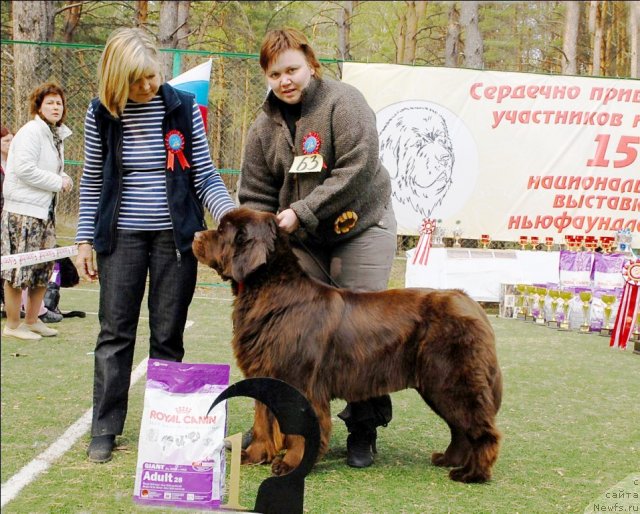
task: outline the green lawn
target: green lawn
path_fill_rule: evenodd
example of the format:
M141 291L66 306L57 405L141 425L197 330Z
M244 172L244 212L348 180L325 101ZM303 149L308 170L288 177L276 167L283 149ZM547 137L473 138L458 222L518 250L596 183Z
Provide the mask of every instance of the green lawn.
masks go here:
M313 513L582 513L612 487L626 479L626 488L636 489L617 503L632 508L624 512L640 512L640 485L633 485L640 482L640 355L608 348L608 340L599 336L561 332L519 321L492 317L504 379L504 401L497 421L505 437L492 482L481 485L466 485L449 481L446 470L429 465L430 452L443 450L449 441L446 425L426 407L413 390L393 393L394 419L388 427L379 431L377 463L361 471L345 466L345 427L335 416L344 402L334 401L334 431L329 454L316 467L306 482L305 512ZM56 325L61 336L30 344L4 338L1 345L2 429L2 484L44 450L91 407L93 348L97 332L97 285L82 284L62 291L61 310L86 310L87 318L69 318ZM140 380L131 392L129 417L112 462L99 466L86 461L85 452L89 437L86 433L75 446L3 508L3 513L114 513L157 511L136 506L132 499L144 380ZM186 331L186 362L234 363L229 343L231 336L231 297L228 287L214 284L217 279L204 272L188 318L195 323ZM242 467L241 504L253 507L258 486L269 474L268 466ZM248 398L233 398L229 403L229 433L241 432L250 426L252 403ZM146 356L148 329L144 320L140 325L136 364ZM232 365L232 383L243 378Z

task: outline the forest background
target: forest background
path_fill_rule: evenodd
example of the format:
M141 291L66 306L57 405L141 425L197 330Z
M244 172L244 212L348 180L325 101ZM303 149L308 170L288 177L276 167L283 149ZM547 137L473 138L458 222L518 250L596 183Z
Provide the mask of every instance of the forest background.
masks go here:
M107 35L118 26L142 26L156 37L163 56L166 80L208 59L213 59L208 124L211 153L232 193L235 189L246 133L267 91L256 57L265 31L282 26L298 27L307 34L328 74L340 79L343 61L396 63L419 66L442 66L518 72L636 78L640 77L640 1L591 0L587 1L150 1L53 1L1 0L1 50L2 58L1 121L15 131L29 119L25 101L34 85L52 78L64 86L68 99L68 124L74 133L66 145L67 172L78 180L82 167L83 119L89 100L97 94L96 66ZM73 222L77 211L77 198L67 194L59 210Z

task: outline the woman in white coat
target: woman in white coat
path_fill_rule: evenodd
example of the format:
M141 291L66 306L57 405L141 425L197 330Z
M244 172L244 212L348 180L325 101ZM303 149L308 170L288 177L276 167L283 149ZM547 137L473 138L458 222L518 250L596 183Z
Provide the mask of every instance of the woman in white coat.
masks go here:
M74 183L64 171L64 141L72 132L63 122L66 116L66 100L62 88L55 83L49 82L37 87L30 95L29 103L32 119L15 134L10 146L3 188L4 204L0 225L2 256L55 248L55 209L57 193L70 191ZM57 331L46 326L38 317L40 307L54 263L50 261L43 263L2 271L7 319L3 335L25 340L36 340L45 337L57 335ZM28 298L24 323L20 323L21 291L28 288Z

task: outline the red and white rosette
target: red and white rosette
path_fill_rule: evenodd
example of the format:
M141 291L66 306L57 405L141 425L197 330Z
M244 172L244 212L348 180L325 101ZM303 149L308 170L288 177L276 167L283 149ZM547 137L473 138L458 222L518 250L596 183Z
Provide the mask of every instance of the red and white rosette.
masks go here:
M183 170L190 167L190 166L183 152L185 145L185 139L183 134L177 130L170 130L165 137L165 145L168 151L167 158L167 169L173 171L174 167L174 155L178 158L180 164Z
M416 247L412 262L412 264L419 264L425 266L427 265L428 258L431 245L431 236L436 227L436 223L434 219L424 219L419 230L420 236L418 243Z
M637 309L638 309L640 297L640 259L626 262L622 271L625 282L624 288L610 341L610 346L625 349L631 334Z

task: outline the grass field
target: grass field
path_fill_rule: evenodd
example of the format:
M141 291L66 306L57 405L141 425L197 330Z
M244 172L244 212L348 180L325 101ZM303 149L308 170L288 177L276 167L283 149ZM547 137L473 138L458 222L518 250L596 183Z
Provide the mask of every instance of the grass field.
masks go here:
M380 431L375 465L360 471L345 465L346 429L335 416L344 402L333 402L335 426L329 453L306 479L305 512L316 513L580 513L613 505L612 495L602 496L610 489L632 492L614 500L627 511L608 509L612 512L640 512L640 355L608 348L608 340L594 335L563 333L519 321L490 317L497 335L498 355L505 379L504 399L497 423L505 436L492 482L482 485L466 485L450 481L445 470L429 464L430 452L443 450L449 442L447 426L423 404L414 390L393 393L394 420ZM2 429L2 484L48 447L91 407L93 352L97 331L97 285L84 284L62 291L61 310L86 310L87 318L69 318L56 325L61 335L32 344L4 338L1 345ZM88 434L3 508L3 513L116 513L168 511L137 507L132 500L144 382L140 379L131 392L128 419L112 461L101 466L87 462L85 453L89 438ZM185 332L187 362L234 363L229 343L231 336L231 294L207 271L201 275L189 317L193 323ZM242 467L241 504L252 509L259 483L270 474L267 466ZM249 428L253 403L248 398L233 398L229 403L229 434ZM146 356L148 335L146 319L140 323L135 365ZM232 383L243 378L232 365ZM401 282L402 273L396 270L396 281Z

